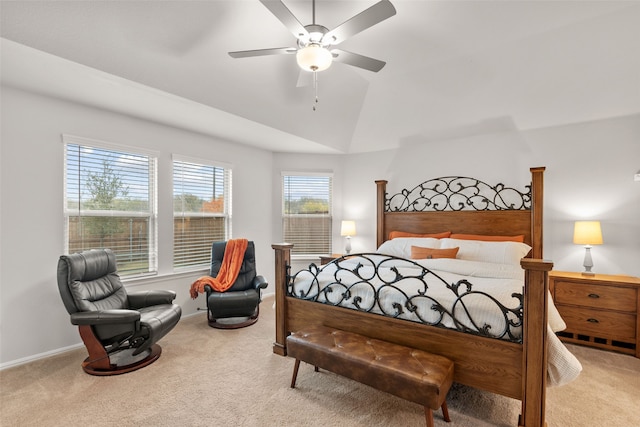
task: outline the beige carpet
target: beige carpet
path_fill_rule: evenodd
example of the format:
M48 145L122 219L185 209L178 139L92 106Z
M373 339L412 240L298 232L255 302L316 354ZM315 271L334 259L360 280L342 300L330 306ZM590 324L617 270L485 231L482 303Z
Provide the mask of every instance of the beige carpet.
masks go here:
M157 362L136 372L114 377L96 377L85 374L79 365L86 355L84 348L0 372L1 396L1 426L367 426L425 426L422 407L324 371L315 373L310 365L301 364L296 390L289 387L293 360L273 354L274 316L271 298L262 303L261 317L257 324L244 329L223 331L209 328L204 314L183 319L173 331L161 341L164 353ZM633 357L576 346L570 346L583 365L584 371L576 381L563 387L548 389L547 418L549 426L631 426L640 424L640 360ZM444 423L439 412L435 414L436 426L516 426L520 403L513 400L454 384L448 399L452 423Z

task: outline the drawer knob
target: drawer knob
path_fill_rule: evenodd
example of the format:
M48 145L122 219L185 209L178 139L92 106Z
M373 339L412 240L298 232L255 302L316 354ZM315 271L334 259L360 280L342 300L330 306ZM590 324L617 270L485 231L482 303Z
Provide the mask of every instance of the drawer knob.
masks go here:
M590 293L592 294L588 294L589 299L590 298L594 298L595 299L599 298L599 295L598 294Z
M599 321L597 319L593 318L588 318L587 321L591 323L599 323Z

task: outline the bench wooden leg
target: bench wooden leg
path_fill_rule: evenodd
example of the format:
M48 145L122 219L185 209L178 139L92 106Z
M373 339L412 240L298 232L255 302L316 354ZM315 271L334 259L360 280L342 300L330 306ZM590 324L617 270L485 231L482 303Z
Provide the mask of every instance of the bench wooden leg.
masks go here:
M451 419L450 419L447 405L445 400L442 405L441 407L443 415L444 420L447 422L451 422Z
M425 412L427 427L434 427L434 424L433 411L429 408L425 406ZM447 405L445 400L443 403L441 407L443 415L444 420L447 422L451 422L451 420L449 416L448 409Z
M299 367L300 363L300 361L301 360L297 359L295 361L292 379L291 382L291 388L295 388L295 385Z
M426 422L427 427L434 427L434 422L433 413L431 409L425 406L425 410Z

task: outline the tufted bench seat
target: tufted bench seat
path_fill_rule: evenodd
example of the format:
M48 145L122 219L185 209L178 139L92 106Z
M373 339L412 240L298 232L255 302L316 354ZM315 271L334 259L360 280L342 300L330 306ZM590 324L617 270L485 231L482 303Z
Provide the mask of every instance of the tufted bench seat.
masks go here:
M404 346L370 338L357 334L322 326L314 326L299 331L287 337L287 354L296 359L291 384L294 389L300 361L304 361L315 366L316 371L320 368L324 369L424 406L427 426L434 427L433 411L442 408L444 420L450 421L446 404L446 395L453 381L454 366L452 361L444 357Z

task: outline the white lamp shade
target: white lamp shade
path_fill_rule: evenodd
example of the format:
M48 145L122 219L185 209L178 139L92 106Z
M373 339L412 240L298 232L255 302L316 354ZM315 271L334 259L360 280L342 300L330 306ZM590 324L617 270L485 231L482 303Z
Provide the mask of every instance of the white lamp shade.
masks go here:
M327 49L317 44L309 44L309 45L297 51L296 57L298 65L305 71L323 71L330 67L333 58L331 52Z
M341 222L341 236L355 236L356 234L356 230L355 221L352 221L346 220Z
M574 232L573 243L583 245L598 245L603 243L600 221L576 221L574 227Z

